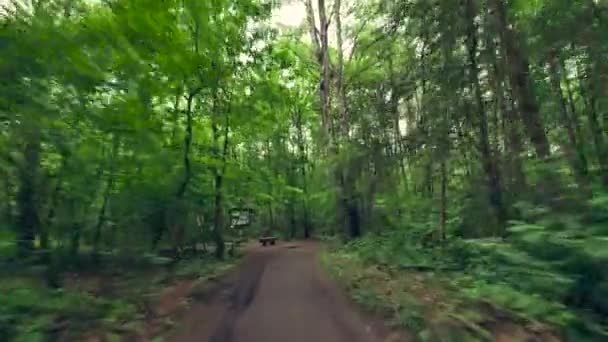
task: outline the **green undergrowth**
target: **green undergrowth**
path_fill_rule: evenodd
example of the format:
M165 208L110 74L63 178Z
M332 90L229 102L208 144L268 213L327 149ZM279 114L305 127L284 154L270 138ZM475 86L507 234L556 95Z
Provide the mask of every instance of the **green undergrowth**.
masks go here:
M367 309L384 316L395 326L416 334L422 340L458 341L465 340L479 341L506 338L510 340L524 340L531 337L543 341L550 341L556 339L586 341L605 340L607 334L601 318L587 310L564 304L567 300L562 300L576 285L576 278L556 271L531 258L525 259L527 255L510 249L502 243L494 240L480 240L472 241L456 240L441 247L417 246L396 234L382 236L370 236L329 251L322 256L322 263L335 278L346 288L353 299Z
M503 238L465 238L460 235L458 220L450 221L447 226L450 235L443 241L436 241L436 221L423 217L412 216L397 222L388 222L393 228L332 248L324 257L324 264L349 290L354 298L365 306L384 313L394 322L433 340L438 336L467 336L476 340L496 339L502 336L511 340L534 338L542 340L608 341L608 227L608 195L599 193L579 210L561 211L527 203L518 203L519 221L509 221Z
M100 272L76 272L63 274L63 288L55 289L47 287L34 270L13 274L0 275L0 341L21 341L80 340L86 336L102 336L106 338L121 336L138 336L145 328L147 320L153 315L154 307L164 289L185 280L195 280L201 287L209 280L227 273L238 263L238 257L219 261L208 255L181 261L171 265L163 265L163 258L157 258L150 267L135 269L104 270Z
M98 297L86 292L73 292L61 290L55 290L39 287L28 287L24 282L16 281L8 286L3 284L0 290L0 340L7 341L44 341L50 339L54 336L59 335L66 339L72 339L92 329L108 329L125 321L136 318L137 308L134 304L126 300Z

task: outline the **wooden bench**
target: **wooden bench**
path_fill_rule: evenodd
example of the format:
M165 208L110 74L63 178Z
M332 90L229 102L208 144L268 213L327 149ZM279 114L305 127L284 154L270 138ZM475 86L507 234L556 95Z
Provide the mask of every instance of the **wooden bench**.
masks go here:
M261 237L259 240L260 243L264 246L266 246L269 242L270 244L271 245L275 245L277 238L275 237Z

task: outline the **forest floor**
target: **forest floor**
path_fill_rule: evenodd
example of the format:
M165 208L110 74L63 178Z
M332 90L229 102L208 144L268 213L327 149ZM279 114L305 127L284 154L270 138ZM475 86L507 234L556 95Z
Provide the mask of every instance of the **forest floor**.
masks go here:
M323 341L400 341L399 336L389 331L382 322L361 312L326 275L321 268L318 256L323 245L312 242L282 243L269 247L248 246L245 260L237 272L193 296L194 300L189 309L181 313L178 327L167 337L167 341L248 341L253 342L292 341L296 342Z

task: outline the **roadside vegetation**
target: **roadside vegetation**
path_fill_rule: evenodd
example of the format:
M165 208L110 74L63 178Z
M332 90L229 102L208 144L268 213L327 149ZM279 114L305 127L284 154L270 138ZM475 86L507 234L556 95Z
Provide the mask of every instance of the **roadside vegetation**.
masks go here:
M225 276L238 264L238 258L230 258L220 261L210 256L203 256L174 263L169 259L158 257L154 260L108 261L103 268L66 270L62 274L60 288L51 288L43 281L44 277L36 272L40 267L31 266L24 270L1 274L0 293L0 337L3 341L94 340L119 340L127 338L157 338L171 332L175 324L174 319L180 315L199 294L204 294L217 278Z

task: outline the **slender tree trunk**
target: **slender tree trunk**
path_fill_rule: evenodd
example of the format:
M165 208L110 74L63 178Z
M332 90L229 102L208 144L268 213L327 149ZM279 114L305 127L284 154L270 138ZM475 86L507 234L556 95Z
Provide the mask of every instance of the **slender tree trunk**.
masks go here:
M590 90L594 98L602 100L608 98L608 87L606 84L608 81L608 74L607 51L605 48L605 34L607 27L605 21L607 13L605 4L599 5L597 0L587 0L589 5L589 14L588 37L583 38L586 42L590 59L589 67L594 71L589 74L590 80ZM608 110L604 101L598 101L595 103L597 113L599 114L598 121L600 126L596 129L605 133L608 129L606 126L608 119ZM604 152L608 155L608 150ZM608 172L608 169L603 170Z
M18 174L20 185L17 197L17 203L19 211L19 215L17 221L17 247L18 255L24 257L30 254L34 246L35 235L39 228L38 205L38 175L40 160L40 141L37 131L29 136L29 138L25 145L24 152L24 164L19 167Z
M118 150L120 142L118 137L114 134L113 141L113 146L109 162L109 171L106 182L106 186L103 194L102 205L98 214L97 222L93 239L93 258L95 262L99 262L99 254L100 244L103 226L104 226L107 219L106 214L107 209L111 193L112 193L114 184L115 160L118 154Z
M564 97L561 85L561 76L559 68L559 64L557 54L549 62L550 80L559 103L560 115L563 127L565 128L568 139L568 144L564 144L565 153L570 164L578 184L582 189L586 189L588 185L587 175L588 177L587 162L583 150L578 141L574 125L568 111L567 103Z
M320 62L322 71L321 73L320 90L321 110L323 123L327 137L328 146L331 146L333 125L331 117L330 99L331 89L331 75L329 49L329 22L327 17L325 0L318 0L319 23L320 52L319 54L321 59Z
M184 176L182 181L179 186L175 198L175 202L172 209L176 212L181 212L181 208L183 208L183 200L188 188L192 175L190 155L193 138L193 103L196 95L200 92L201 88L197 88L190 92L186 100L186 109L185 113L186 117L186 122L183 154ZM170 233L173 239L173 248L176 259L178 257L183 244L184 228L183 224L179 223L180 217L169 221L170 227ZM164 223L162 230L166 229Z
M507 219L506 211L504 207L501 180L495 157L489 142L488 125L487 118L482 96L482 92L479 80L479 70L477 61L478 41L477 39L478 29L474 19L477 14L473 0L467 0L466 9L468 24L467 35L470 73L469 71L470 83L474 90L475 97L478 114L477 119L477 123L479 131L479 143L483 167L487 177L490 203L494 210L495 216L502 231Z
M225 115L224 134L223 148L221 154L219 150L220 138L220 134L218 125L219 107L219 99L216 91L214 95L213 103L213 111L212 128L214 148L214 154L216 158L221 160L221 168L216 166L214 168L214 181L215 185L214 194L214 225L213 235L216 246L215 256L219 259L224 258L225 246L223 235L223 212L222 208L223 204L223 180L227 164L227 156L229 145L229 120L227 112Z
M510 192L515 193L519 193L526 188L526 182L521 157L523 150L520 135L518 129L518 121L516 118L515 109L511 97L505 93L509 91L505 85L506 81L504 71L504 65L499 65L498 57L496 53L492 56L494 77L492 77L492 84L498 107L498 109L502 114L503 144L505 148L505 161L507 165L507 170L505 178L505 188L508 188L507 179L512 187ZM495 52L497 47L492 43L488 43Z
M305 239L309 239L311 236L311 230L310 216L308 206L308 205L305 201L304 208L304 237Z
M440 214L439 235L439 239L442 241L446 240L447 210L447 180L448 182L447 175L447 168L446 164L447 164L446 158L442 158L440 166L441 180L440 191L441 195L440 206Z
M297 227L297 223L295 209L295 198L291 197L289 201L288 206L289 217L290 227L290 238L293 239L296 237Z
M578 157L588 177L588 172L589 162L585 145L583 142L585 138L582 132L579 115L575 104L573 92L571 83L566 71L565 65L563 60L559 58L559 70L561 71L563 82L564 82L567 96L567 100L570 112L570 116L571 124L574 129L574 133L578 143L577 150Z
M404 151L401 141L400 121L399 104L399 93L397 83L395 76L392 54L390 54L388 62L390 71L391 91L390 106L393 118L393 130L394 138L395 154L399 162L399 170L402 182L406 190L408 182L405 167L403 155Z
M179 130L179 124L178 120L180 115L180 109L179 103L183 93L183 89L180 85L176 90L176 92L173 105L172 116L172 122L173 124L171 134L171 144L173 144Z
M112 191L114 178L113 174L111 173L108 178L104 192L102 205L99 211L98 216L97 223L95 227L95 231L93 239L93 258L97 261L99 260L100 244L103 226L105 225L106 219L106 213L110 195Z
M344 80L343 74L344 64L343 37L341 15L341 0L335 0L333 14L335 19L336 29L337 55L336 82L336 91L338 106L341 122L341 133L337 140L348 142L350 134L349 111L348 111ZM344 198L343 203L346 216L348 233L351 238L355 238L361 235L360 216L356 195L354 191L354 180L350 167L336 166L344 169L338 172L340 175L338 181L342 188L340 192ZM338 142L335 142L335 149L338 150Z
M524 54L519 42L517 35L508 20L507 9L504 0L490 0L490 4L495 14L496 28L500 37L502 49L506 55L509 79L518 103L520 114L520 118L524 124L528 135L535 149L537 156L544 159L551 155L550 146L539 112L539 107L533 92L528 59Z
M40 248L43 250L49 250L49 228L53 226L56 213L56 209L62 189L62 182L58 176L57 182L54 189L52 193L48 211L46 219L44 223L45 228L40 230Z
M308 184L306 168L307 164L307 157L302 124L302 117L300 109L296 107L295 112L295 124L297 132L297 142L299 154L298 157L298 163L300 170L302 179L303 189L303 203L304 237L306 239L310 238L311 233L311 229L310 218L308 208Z
M82 216L80 210L81 204L76 202L78 201L73 198L69 198L68 201L69 211L72 216L70 220L71 225L70 230L71 230L70 249L70 255L73 262L79 263L78 256L80 249L81 236L82 226L81 218Z
M522 135L520 131L519 121L515 119L516 106L511 97L509 105L506 109L508 132L509 152L512 163L511 166L515 184L515 191L523 191L528 188L527 181L523 168L522 156L524 152L524 149L522 141Z
M3 214L2 216L5 223L12 224L14 219L13 216L13 210L10 199L13 197L11 186L10 177L7 172L4 176L4 183L3 181L5 196Z
M180 185L176 194L176 197L179 201L183 198L187 190L192 175L191 166L190 154L193 137L193 100L200 90L196 88L196 90L189 94L187 98L186 119L186 132L184 140L183 160L184 168L184 177Z
M349 114L347 106L347 100L345 90L344 78L343 74L344 66L343 35L342 31L341 10L341 0L334 0L334 14L336 29L337 55L336 78L336 94L338 97L338 108L341 119L342 138L348 141L350 128L349 121Z
M434 189L433 183L434 183L433 177L434 169L434 164L432 160L429 160L425 165L425 173L424 188L424 192L429 198L433 197Z
M589 131L591 134L596 157L600 168L599 174L601 178L604 187L608 188L608 150L605 143L603 133L599 122L597 110L597 100L593 92L593 89L589 90L579 66L578 72L581 95L585 100L587 115L587 120ZM588 69L586 71L588 75L592 73L592 70Z
M314 48L317 61L320 67L320 79L319 92L322 126L324 137L324 150L331 146L332 134L332 126L330 102L331 80L328 36L329 30L329 24L326 11L325 0L318 0L319 29L316 27L314 11L312 4L312 0L306 0L305 3L309 31Z

